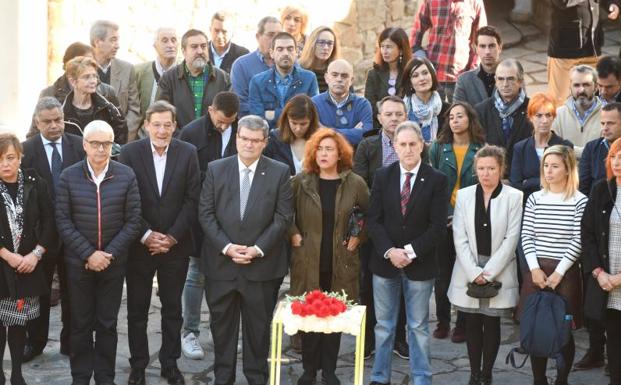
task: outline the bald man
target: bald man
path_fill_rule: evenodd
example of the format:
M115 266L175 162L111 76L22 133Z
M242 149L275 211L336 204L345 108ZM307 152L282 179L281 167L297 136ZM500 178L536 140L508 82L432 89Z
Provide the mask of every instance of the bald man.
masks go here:
M351 64L345 60L339 59L330 63L325 74L325 79L329 90L312 98L318 112L321 125L327 127L332 128L343 134L354 147L362 140L364 133L371 130L373 126L372 108L368 100L353 93L351 89L353 78L353 68Z

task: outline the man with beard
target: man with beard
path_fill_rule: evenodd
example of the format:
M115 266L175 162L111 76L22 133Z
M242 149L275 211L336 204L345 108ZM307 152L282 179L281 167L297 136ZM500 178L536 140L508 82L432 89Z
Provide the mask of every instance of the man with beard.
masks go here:
M580 159L585 145L590 141L601 136L600 123L600 112L602 104L599 98L595 97L597 74L594 68L587 65L576 65L569 72L571 96L567 100L564 105L558 108L556 118L552 126L552 130L557 134L563 138L570 141L574 144L574 150L577 158Z
M204 115L218 92L228 90L230 86L229 76L223 71L209 63L208 56L208 40L206 34L200 30L190 29L182 36L181 44L184 61L170 69L162 76L158 86L156 100L165 100L176 107L178 127L183 127L193 120L199 118Z
M289 99L295 95L302 93L312 97L318 94L318 84L314 73L295 65L296 54L296 43L292 35L286 32L280 32L272 39L270 54L274 62L274 67L256 75L251 80L249 88L249 107L250 113L264 118L268 121L270 128L274 128L282 110Z
M212 64L226 72L230 73L233 64L237 58L249 53L248 49L242 46L236 44L231 41L235 28L232 21L233 17L229 14L221 12L216 12L211 18L210 32L211 38L209 54L209 59Z

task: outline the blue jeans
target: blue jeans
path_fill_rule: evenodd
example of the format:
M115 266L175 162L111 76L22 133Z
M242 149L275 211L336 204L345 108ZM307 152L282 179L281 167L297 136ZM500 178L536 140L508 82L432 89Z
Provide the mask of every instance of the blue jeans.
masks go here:
M399 299L402 289L405 299L407 322L407 330L410 360L409 359L411 377L414 385L431 385L432 377L429 338L429 303L434 283L434 279L423 281L415 281L408 279L403 270L396 278L384 278L373 274L373 287L375 310L377 322L375 329L375 359L370 380L386 384L391 382L391 363L399 306Z
M183 322L182 335L185 336L190 333L194 333L198 337L200 333L199 328L201 312L201 308L205 291L205 276L200 271L200 259L196 257L190 257L189 265L185 284L182 297L183 305Z

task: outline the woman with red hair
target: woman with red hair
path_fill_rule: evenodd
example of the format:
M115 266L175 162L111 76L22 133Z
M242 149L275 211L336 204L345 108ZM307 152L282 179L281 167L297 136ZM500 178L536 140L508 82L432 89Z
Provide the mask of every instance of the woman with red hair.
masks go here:
M340 133L328 128L321 128L310 137L305 146L304 171L291 179L294 198L295 219L290 230L292 249L290 295L299 295L315 289L338 292L344 291L350 299L357 300L359 295L359 263L358 248L363 236L361 225L351 225L350 217L361 219L368 207L369 193L365 180L351 171L353 160L353 148ZM297 385L309 385L315 382L317 370L321 370L323 382L333 385L341 384L335 374L340 342L340 334L302 333L302 357L304 373L298 381Z
M611 380L610 385L621 385L621 326L621 268L621 139L617 139L611 145L606 159L607 179L603 179L593 185L582 219L581 227L582 235L582 261L586 285L584 307L586 318L602 321L605 325L607 337L606 343Z

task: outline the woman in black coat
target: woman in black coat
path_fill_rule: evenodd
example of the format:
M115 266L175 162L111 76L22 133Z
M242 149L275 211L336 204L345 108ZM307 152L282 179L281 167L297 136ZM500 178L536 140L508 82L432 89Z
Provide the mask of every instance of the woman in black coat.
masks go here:
M39 316L39 296L48 292L41 260L46 251L54 246L55 233L53 220L52 204L45 180L41 178L32 170L20 170L21 159L23 151L19 141L13 134L0 134L0 206L0 323L0 356L4 356L4 349L7 339L11 355L12 368L10 381L12 385L25 384L21 370L22 359L26 338L26 323ZM5 383L4 373L0 363L0 385Z
M621 139L617 139L610 147L606 163L608 180L601 180L595 184L592 190L582 218L581 227L583 273L584 271L586 289L584 305L587 318L603 321L606 326L608 362L611 379L611 385L621 385Z

